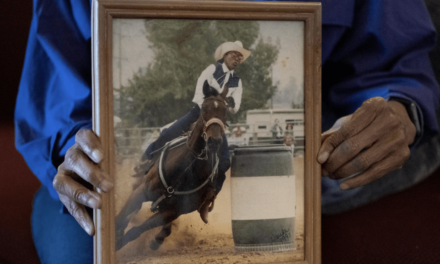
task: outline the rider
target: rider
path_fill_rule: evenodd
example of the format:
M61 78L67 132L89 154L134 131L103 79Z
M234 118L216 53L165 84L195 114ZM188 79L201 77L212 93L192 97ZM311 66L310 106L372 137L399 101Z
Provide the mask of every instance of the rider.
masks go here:
M227 96L227 102L229 111L233 114L237 113L240 107L242 94L242 83L239 76L233 71L248 58L251 52L245 49L240 41L234 42L226 42L220 45L216 50L214 55L216 63L210 65L203 71L198 79L194 97L192 101L195 105L190 112L178 120L169 127L164 129L157 140L150 145L144 154L143 159L152 160L154 154L168 142L180 136L185 132L189 131L191 124L197 121L204 98L203 90L203 86L208 85L221 93L227 84L229 89ZM223 141L220 152L218 171L218 178L215 187L213 201L216 194L220 192L225 178L225 172L229 169L230 164L228 144L225 135L223 135Z

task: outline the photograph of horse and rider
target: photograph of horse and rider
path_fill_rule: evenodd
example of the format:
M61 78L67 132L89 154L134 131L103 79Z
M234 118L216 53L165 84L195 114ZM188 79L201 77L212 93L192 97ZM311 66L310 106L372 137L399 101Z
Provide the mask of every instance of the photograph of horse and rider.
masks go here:
M300 260L304 255L304 157L304 22L256 21L115 19L113 23L113 62L115 163L115 249L118 263L267 263Z

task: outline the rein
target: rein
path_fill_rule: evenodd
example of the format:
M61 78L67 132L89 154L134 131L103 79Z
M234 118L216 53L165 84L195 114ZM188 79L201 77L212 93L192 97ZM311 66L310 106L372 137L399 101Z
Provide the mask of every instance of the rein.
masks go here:
M212 182L214 178L214 176L218 173L218 169L219 159L216 153L215 158L215 164L211 173L205 181L201 185L194 189L187 191L175 191L173 187L174 186L169 186L166 182L163 171L163 165L164 155L166 151L167 151L171 144L170 143L172 142L168 142L165 146L161 153L161 154L159 162L159 174L161 181L164 186L166 190L166 193L162 194L151 206L151 210L152 212L156 212L158 208L157 208L160 202L167 198L169 198L173 196L174 195L187 195L196 192L202 188L211 181ZM190 167L195 160L195 159L191 162Z

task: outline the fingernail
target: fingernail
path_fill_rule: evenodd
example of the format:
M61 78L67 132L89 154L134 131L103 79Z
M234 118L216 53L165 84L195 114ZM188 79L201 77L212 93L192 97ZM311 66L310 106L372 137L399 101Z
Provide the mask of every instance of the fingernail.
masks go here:
M92 232L92 228L90 224L85 224L84 227L85 230L90 236Z
M100 189L106 192L110 191L112 190L114 185L113 184L113 183L107 180L103 180L100 185Z
M92 197L88 199L87 203L90 208L94 208L95 209L99 208L100 203L98 202L100 201L95 198Z
M340 189L343 190L349 189L349 186L347 184L343 183L340 185Z
M325 163L329 156L329 152L326 151L322 153L318 156L318 162L322 164Z
M95 162L98 163L102 161L104 157L103 153L99 150L97 150L97 149L92 152L92 157Z

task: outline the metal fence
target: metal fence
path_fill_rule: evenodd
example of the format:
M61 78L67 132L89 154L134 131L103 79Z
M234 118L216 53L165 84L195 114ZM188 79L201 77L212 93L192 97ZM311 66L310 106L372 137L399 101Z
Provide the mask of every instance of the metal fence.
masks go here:
M117 156L124 159L129 158L139 159L150 144L158 138L160 134L160 127L141 128L135 127L133 128L115 128L115 143ZM228 126L225 132L226 134L229 146L235 145L236 146L260 145L277 144L283 144L283 139L279 138L275 139L270 137L263 137L259 134L253 131L252 127L244 123L239 124L233 124ZM295 146L295 155L304 153L304 149L303 140L294 142Z
M143 128L115 128L115 138L116 152L118 157L123 158L132 158L139 159L142 155L148 146L158 138L160 134L159 127Z

